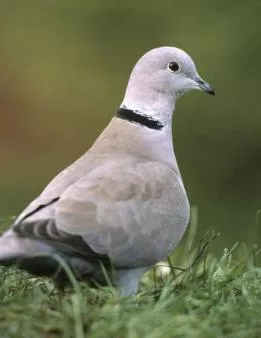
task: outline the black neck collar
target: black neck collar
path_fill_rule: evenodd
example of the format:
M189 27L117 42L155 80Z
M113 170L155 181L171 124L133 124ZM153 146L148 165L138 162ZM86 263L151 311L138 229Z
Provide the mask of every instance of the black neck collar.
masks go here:
M116 116L121 119L129 121L129 122L138 124L147 127L151 129L159 130L163 128L164 125L159 121L155 120L151 117L147 115L143 115L138 112L128 109L124 107L120 107L117 111Z

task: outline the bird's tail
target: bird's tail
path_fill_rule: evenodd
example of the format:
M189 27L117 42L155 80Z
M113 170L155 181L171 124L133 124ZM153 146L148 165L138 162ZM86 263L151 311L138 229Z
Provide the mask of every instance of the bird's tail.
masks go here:
M18 235L11 229L5 233L0 239L0 265L5 266L9 266L14 265L29 272L30 273L37 276L48 276L54 278L58 286L62 286L67 283L68 279L71 281L70 274L68 269L72 269L77 279L84 279L95 274L97 274L94 279L101 280L99 284L104 284L104 276L99 277L99 267L98 263L90 262L84 260L78 257L70 256L48 243L37 239L22 237Z
M41 241L36 241L28 238L18 237L11 229L3 234L0 238L0 265L10 260L12 261L17 258L28 257L33 256L37 253L42 252L50 253L51 247L40 242Z
M29 272L36 274L41 274L52 275L57 269L59 263L51 257L55 250L50 246L42 242L27 238L19 237L11 230L9 230L0 237L0 265L4 266L8 266L15 265L20 268L26 269Z

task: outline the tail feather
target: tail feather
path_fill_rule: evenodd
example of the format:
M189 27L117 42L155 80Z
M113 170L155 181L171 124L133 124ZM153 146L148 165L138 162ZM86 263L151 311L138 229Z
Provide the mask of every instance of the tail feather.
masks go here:
M41 252L43 253L50 254L54 251L51 246L40 241L36 241L32 239L28 238L22 238L18 236L11 230L9 230L0 237L0 264L2 264L6 261L22 258L30 257L35 255Z
M23 268L35 274L45 274L49 275L56 267L57 270L57 264L51 263L53 260L48 258L54 253L54 249L49 245L42 242L27 238L22 238L18 236L11 230L9 230L0 237L0 265L6 266L15 265L19 267ZM41 268L44 273L39 273ZM45 261L45 269L42 269ZM46 273L46 269L51 272ZM40 260L42 262L40 265Z
M92 281L95 280L96 284L103 285L107 284L104 274L99 262L90 261L90 262L75 256L61 251L47 243L39 240L21 237L11 230L8 230L0 239L0 265L7 266L14 265L21 269L23 269L34 275L52 277L60 287L63 287L69 280L57 257L58 256L66 263L69 268L71 268L77 279L84 280L88 280L92 285Z

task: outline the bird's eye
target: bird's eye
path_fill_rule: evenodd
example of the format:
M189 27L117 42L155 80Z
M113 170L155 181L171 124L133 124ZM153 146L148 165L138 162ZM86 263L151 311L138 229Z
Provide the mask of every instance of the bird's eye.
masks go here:
M173 72L177 72L179 69L180 68L178 63L176 62L170 62L168 66L169 70Z

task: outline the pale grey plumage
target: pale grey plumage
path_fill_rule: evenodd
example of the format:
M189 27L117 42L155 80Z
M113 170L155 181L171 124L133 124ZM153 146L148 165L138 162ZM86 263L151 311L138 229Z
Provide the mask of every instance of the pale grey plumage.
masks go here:
M44 257L36 259L35 255L44 253L50 255L57 254L63 258L75 272L76 276L100 284L106 284L106 279L100 266L100 261L104 266L113 284L119 287L123 295L132 295L137 292L139 277L157 262L165 258L175 247L183 235L189 220L189 204L173 150L171 120L176 99L186 91L197 87L210 92L212 88L200 78L192 60L185 52L173 47L161 47L148 52L142 57L133 70L122 106L160 121L163 127L158 131L144 126L114 117L110 123L87 153L59 174L29 206L23 211L14 224L0 239L0 263L7 265L15 263L33 273L51 275L56 274L57 266L52 259ZM173 61L179 63L180 69L175 75L168 68L168 64ZM66 277L61 273L60 281Z

